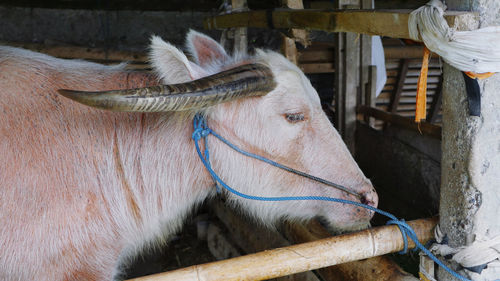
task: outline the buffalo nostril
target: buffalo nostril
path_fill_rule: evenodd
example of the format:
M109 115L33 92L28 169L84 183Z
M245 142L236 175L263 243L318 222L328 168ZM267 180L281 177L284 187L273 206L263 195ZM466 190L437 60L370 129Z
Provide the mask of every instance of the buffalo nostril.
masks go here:
M360 202L363 204L370 205L368 206L376 207L377 205L376 201L375 203L375 197L374 199L373 193L369 192L370 193L365 193L361 195Z

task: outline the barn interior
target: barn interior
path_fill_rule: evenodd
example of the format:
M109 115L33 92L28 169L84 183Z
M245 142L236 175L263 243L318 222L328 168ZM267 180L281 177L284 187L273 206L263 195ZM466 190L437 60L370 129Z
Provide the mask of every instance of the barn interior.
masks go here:
M379 208L406 220L434 218L448 208L450 213L459 213L466 199L443 199L443 186L453 186L444 170L452 170L466 177L461 186L476 186L473 182L476 166L482 177L495 178L488 173L500 164L500 151L494 151L493 159L470 167L470 157L460 160L452 157L477 140L475 131L471 126L480 126L466 114L459 114L462 119L455 121L458 117L448 117L450 127L444 131L443 103L448 90L450 112L459 105L451 105L454 94L449 93L454 85L462 83L438 55L432 54L429 62L425 121L415 123L417 87L422 65L423 43L397 37L397 27L377 37L382 49L367 32L334 32L326 28L308 27L309 22L302 23L304 28L280 27L278 23L258 22L244 26L234 20L224 20L223 15L260 11L267 15L282 9L330 11L341 10L401 9L408 12L424 5L428 0L338 0L334 1L300 0L220 0L216 1L200 0L142 1L122 0L2 0L0 4L0 44L20 47L68 59L82 59L107 64L128 63L127 68L142 71L151 71L147 55L151 35L157 35L177 46L183 47L185 35L192 28L220 41L231 52L254 52L257 47L279 51L302 69L320 95L323 108L347 145L365 175L373 182L380 199ZM268 229L239 212L224 206L224 198L215 198L194 211L181 232L164 247L146 251L124 266L123 279L129 279L319 239L330 236L319 220L303 224L285 222L276 229ZM419 254L411 252L404 255L393 254L361 260L273 279L282 280L416 280L422 265ZM451 0L446 3L451 8L464 11L480 10L489 1L469 1ZM471 141L459 145L443 144L445 137ZM383 226L388 219L377 214L372 221L372 226ZM499 222L488 223L488 233L500 233ZM457 187L447 193L468 193ZM457 220L448 226L452 228L467 220ZM464 207L468 210L481 203L473 202ZM443 274L438 280L456 280ZM492 16L491 22L498 24L500 17ZM488 180L489 185L498 187L498 182ZM491 133L497 141L499 130ZM484 203L488 193L481 191ZM463 226L464 231L470 236L471 230ZM359 26L371 24L368 19ZM465 238L463 244L472 243ZM311 22L322 20L308 18ZM484 111L493 110L483 106ZM464 104L465 96L459 100Z

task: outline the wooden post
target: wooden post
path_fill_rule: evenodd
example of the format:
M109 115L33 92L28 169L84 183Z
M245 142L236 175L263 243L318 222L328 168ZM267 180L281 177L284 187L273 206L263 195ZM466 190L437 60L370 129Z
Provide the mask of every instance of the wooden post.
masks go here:
M368 69L368 78L369 76L368 82L366 86L364 104L367 107L371 107L369 108L375 107L376 92L377 72L377 66L373 65L370 65ZM364 120L369 126L374 127L375 123L375 120L369 116L368 115L364 115Z
M351 153L354 154L355 150L355 130L357 117L356 112L357 103L361 92L359 87L360 79L360 72L359 68L360 62L360 35L351 32L339 33L336 35L335 58L335 89L334 93L335 111L335 115L334 122L336 127ZM359 8L359 4L354 6L352 1L342 0L338 0L337 9L352 8Z
M247 33L247 28L245 27L239 27L234 29L234 40L233 53L247 53L247 46L248 42ZM248 9L246 0L231 0L232 6L232 11L235 12L239 12L244 11Z
M356 111L361 90L360 87L360 52L361 54L360 45L360 34L349 32L345 34L345 54L344 73L343 78L344 82L344 91L342 94L344 98L344 103L343 107L344 113L344 124L343 139L352 154L355 154L355 134L357 118Z
M354 233L336 236L316 241L270 250L236 258L194 266L159 274L132 279L136 281L141 281L214 280L263 280L347 262L385 254L401 250L404 244L401 232L397 226L392 225L373 228ZM424 219L407 222L412 226L420 240L424 243L433 237L433 229L437 219ZM409 241L409 248L415 247L413 243Z
M334 96L332 100L335 111L334 120L334 125L341 136L342 136L345 129L344 114L344 107L343 107L345 99L343 94L344 92L344 72L345 60L344 62L345 54L345 33L335 33L335 50L334 61L335 65L334 80ZM341 1L337 2L340 3Z
M499 128L500 120L500 75L497 74L487 79L479 81L481 93L481 117L469 116L467 97L462 73L446 63L443 69L443 132L441 168L442 172L440 210L440 223L441 229L447 237L450 247L466 246L480 239L486 241L500 235L500 198L499 194L500 186L499 174L500 168L500 132ZM465 10L479 10L481 26L497 25L500 20L500 6L497 0L447 0L448 9ZM487 266L475 280L496 280L500 275L500 268L496 266ZM443 270L438 270L438 280L457 280ZM472 29L478 28L473 21L463 24Z
M360 43L360 88L360 94L358 104L366 104L365 100L366 98L366 91L368 90L367 85L369 82L370 77L369 76L370 67L372 59L372 36L362 34L360 38L361 42ZM374 8L372 0L361 0L361 9L369 10Z
M293 38L291 38L284 36L283 39L282 51L286 58L290 60L294 64L298 65L298 54L295 41L301 42L304 46L308 46L307 34L305 30L299 29L292 29L291 31ZM302 0L284 0L283 3L286 7L293 9L302 9L304 8Z

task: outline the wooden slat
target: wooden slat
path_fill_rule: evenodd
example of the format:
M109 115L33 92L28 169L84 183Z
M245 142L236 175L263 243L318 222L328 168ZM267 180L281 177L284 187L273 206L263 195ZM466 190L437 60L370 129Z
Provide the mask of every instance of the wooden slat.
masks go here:
M441 106L442 102L442 76L441 78L441 82L438 88L438 90L436 94L435 94L429 110L428 113L427 121L431 123L435 123L437 119Z
M305 63L310 62L332 62L334 59L333 48L318 49L312 50L308 48L301 51L299 53L299 62Z
M299 63L299 66L302 71L307 74L320 73L331 73L335 72L334 66L334 62L330 62L326 63Z
M394 114L389 113L385 111L379 109L363 106L358 108L358 113L366 114L370 116L384 121L392 124L412 130L421 132L423 134L431 136L436 138L441 139L441 127L427 122L416 123L411 119Z
M351 32L392 37L397 38L405 38L409 39L408 27L408 18L411 10L340 10L336 11L279 9L271 11L251 11L221 15L205 18L204 25L206 29L221 29L234 27L279 28L287 29L291 28L315 30L321 30L331 32ZM470 17L471 14L466 12L447 11L444 16L450 24L450 26L454 26L455 21L465 17ZM271 13L272 22L268 22L268 13Z
M135 62L141 62L145 63L148 59L144 53L138 52L107 50L99 48L92 48L73 46L48 46L43 44L29 43L3 42L0 42L1 45L6 45L23 48L43 53L60 58L78 58L92 60L104 60L112 62L130 61Z
M428 74L429 77L438 77L442 75L442 73L440 69L436 68L432 69L429 69ZM420 71L416 69L408 69L406 77L418 77L420 73ZM396 70L388 70L387 72L387 76L390 77L394 77L398 76L399 72Z
M389 112L394 113L398 110L397 109L403 88L406 78L406 74L408 70L409 62L409 60L405 59L402 62L399 72L399 75L397 83L391 98L391 100L389 108Z
M385 58L388 59L417 59L422 57L423 50L423 46L403 46L399 47L391 46L384 46L384 50Z
M375 107L376 91L377 72L377 68L375 65L371 65L368 70L369 70L368 76L369 78L367 86L366 84L365 100L364 105L370 107ZM370 116L366 116L365 115L364 120L369 126L373 127L374 125L374 119L369 117Z

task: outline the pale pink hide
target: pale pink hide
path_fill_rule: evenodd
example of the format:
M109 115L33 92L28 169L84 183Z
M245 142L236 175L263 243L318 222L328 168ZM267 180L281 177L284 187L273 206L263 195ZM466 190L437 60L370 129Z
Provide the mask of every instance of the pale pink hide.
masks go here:
M63 60L19 49L4 47L0 49L0 199L0 280L110 280L118 275L120 262L151 242L162 241L179 229L188 212L214 192L213 182L197 157L191 138L193 112L148 114L106 112L81 105L58 95L57 89L99 90L138 87L156 83L155 79L146 75L129 73L120 66L110 67L87 62ZM238 64L257 61L270 65L279 86L265 97L251 98L212 107L205 111L209 124L222 135L246 150L266 156L290 166L347 186L363 194L367 202L376 206L377 197L370 183L363 175L321 109L317 94L301 71L276 52L260 51L253 57L230 58L216 42L206 36L192 31L188 36L188 48L197 64L188 61L182 53L157 37L153 38L151 59L156 71L165 83L180 82L198 78ZM302 179L238 154L210 138L212 162L215 169L228 184L245 193L263 196L317 195L355 199L335 189ZM317 202L260 202L244 200L228 195L229 201L268 225L282 218L303 220L318 216L324 217L336 230L343 231L367 226L371 214L365 210L333 203ZM300 113L305 115L306 121L291 123L286 120L286 113Z

